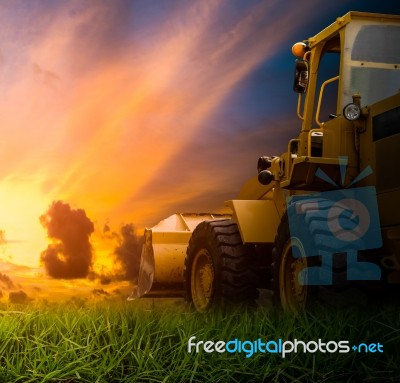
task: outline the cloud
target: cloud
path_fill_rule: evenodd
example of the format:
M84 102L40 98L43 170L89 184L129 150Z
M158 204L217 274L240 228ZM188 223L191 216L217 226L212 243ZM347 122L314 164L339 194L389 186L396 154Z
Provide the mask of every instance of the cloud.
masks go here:
M62 278L66 279L79 278L85 278L89 273L92 263L92 249L89 238L94 229L94 225L86 215L85 211L81 209L74 210L67 204L60 201L55 201L46 213L40 217L40 222L47 230L49 238L56 242L51 244L41 253L41 259L49 275L54 278Z
M300 7L293 2L296 11L287 11L280 1L224 1L220 0L163 2L99 1L78 1L62 2L32 1L28 7L24 0L0 3L0 48L1 52L0 79L3 90L0 94L0 126L4 128L0 148L3 165L0 169L2 179L24 179L21 196L6 193L9 205L20 205L21 198L28 199L33 211L43 211L43 201L64 200L76 206L83 206L90 217L103 220L134 222L146 225L163 218L162 214L184 208L202 209L215 208L228 196L233 195L259 155L274 149L271 137L276 128L270 125L264 134L262 124L266 117L248 115L247 123L225 118L236 105L228 102L241 91L244 83L255 71L287 47L286 40L308 20L319 17L328 5L315 16L316 0L309 0ZM59 254L66 250L61 243L51 244L42 258L63 261ZM38 219L21 215L15 227L28 227L31 232Z
M139 274L140 259L143 241L142 237L140 237L136 234L134 224L125 224L121 226L120 234L121 236L119 244L116 247L114 251L116 258L117 267L121 268L120 274L124 280L136 280Z
M6 289L11 289L15 288L15 286L13 282L9 276L5 274L1 273L0 274L0 282L3 286L4 287L8 288Z

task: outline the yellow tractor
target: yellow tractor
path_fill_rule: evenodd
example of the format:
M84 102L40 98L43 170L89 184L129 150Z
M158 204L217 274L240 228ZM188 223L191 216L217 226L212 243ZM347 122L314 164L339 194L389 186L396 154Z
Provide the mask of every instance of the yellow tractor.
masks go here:
M297 114L301 122L299 137L289 140L286 153L279 156L263 156L258 159L258 174L244 185L237 199L226 202L232 213L226 216L200 215L173 215L152 229L146 230L137 287L132 294L132 299L152 292L156 286L183 291L186 298L200 312L229 304L254 304L261 288L272 290L274 300L287 310L301 310L318 295L330 297L339 290L349 291L363 283L363 279L380 285L400 282L400 180L396 174L400 164L398 153L400 149L400 15L391 15L349 12L316 35L293 46L292 51L297 57L295 69L294 89L298 94ZM348 212L347 224L341 214ZM332 62L337 66L332 74ZM338 241L346 244L340 248Z

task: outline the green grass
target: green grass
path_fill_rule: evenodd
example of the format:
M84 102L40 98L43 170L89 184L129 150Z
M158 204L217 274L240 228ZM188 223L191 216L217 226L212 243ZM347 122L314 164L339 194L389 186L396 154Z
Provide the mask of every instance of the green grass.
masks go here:
M158 303L148 300L139 302L108 302L88 304L33 304L28 306L4 305L0 308L0 382L264 382L341 382L383 382L400 380L400 369L398 361L400 356L400 317L396 307L377 310L336 312L322 311L295 316L265 309L249 312L239 310L224 314L219 313L202 315L191 312L184 304ZM231 339L252 340L259 338L273 340L280 338L286 340L299 339L307 342L311 340L348 340L352 343L369 342L381 342L384 346L384 353L358 353L351 352L344 354L303 353L291 354L283 359L280 355L258 353L247 359L243 353L187 353L187 342L192 335L199 340L227 341Z

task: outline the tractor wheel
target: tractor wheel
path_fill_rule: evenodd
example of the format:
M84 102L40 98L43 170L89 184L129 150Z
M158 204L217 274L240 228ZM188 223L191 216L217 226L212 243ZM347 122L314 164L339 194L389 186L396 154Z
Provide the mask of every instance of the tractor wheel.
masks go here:
M299 275L300 271L307 267L308 260L305 256L304 249L301 242L296 238L292 240L290 234L287 214L285 213L278 228L277 234L275 240L275 245L272 254L272 258L271 273L272 277L271 286L273 293L273 299L275 304L282 307L286 311L291 311L296 312L304 310L310 301L311 296L313 296L314 292L311 286L303 285L299 284ZM292 253L295 246L301 256L296 258Z
M358 306L367 306L371 292L379 281L347 281L347 253L335 253L335 249L329 249L329 238L331 234L323 231L318 222L318 218L309 212L301 228L302 232L301 238L313 238L314 243L323 244L325 250L333 256L331 269L325 268L325 272L332 273L332 285L315 285L299 284L299 272L308 266L321 266L321 256L307 257L306 245L301 242L299 238L291 238L290 233L287 213L285 213L278 228L272 255L271 275L272 275L271 285L274 303L287 311L298 312L316 305L338 309L343 309ZM358 260L365 261L365 255L358 253ZM292 256L295 247L298 257Z
M184 268L184 283L186 300L193 305L197 311L204 312L216 308L225 308L229 306L240 305L250 306L255 305L255 301L258 297L258 280L255 265L254 247L247 245L243 245L236 223L232 220L217 220L213 221L205 221L199 224L193 232L187 251Z

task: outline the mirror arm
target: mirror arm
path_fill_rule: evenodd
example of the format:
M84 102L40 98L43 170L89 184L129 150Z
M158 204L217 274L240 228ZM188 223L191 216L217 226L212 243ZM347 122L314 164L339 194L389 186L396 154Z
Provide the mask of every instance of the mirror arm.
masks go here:
M297 111L297 115L299 119L303 121L304 119L304 118L300 111L301 111L301 105L302 97L302 93L298 93Z

